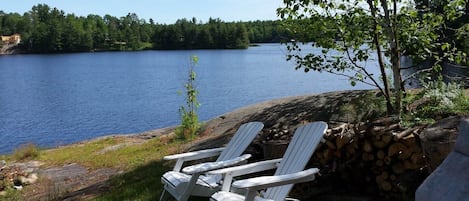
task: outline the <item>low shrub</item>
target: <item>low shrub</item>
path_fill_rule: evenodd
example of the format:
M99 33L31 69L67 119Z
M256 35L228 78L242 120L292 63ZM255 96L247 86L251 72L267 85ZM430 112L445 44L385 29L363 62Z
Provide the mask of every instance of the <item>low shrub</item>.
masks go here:
M22 145L14 151L13 156L14 159L17 160L21 161L29 159L34 159L38 157L40 153L40 149L35 145L31 143L27 143L29 144Z
M453 115L464 115L469 113L469 97L465 96L463 87L459 84L455 83L446 83L440 80L436 81L432 81L426 82L418 93L411 94L404 100L407 106L404 115L405 122L410 126L420 124L430 124L440 119Z

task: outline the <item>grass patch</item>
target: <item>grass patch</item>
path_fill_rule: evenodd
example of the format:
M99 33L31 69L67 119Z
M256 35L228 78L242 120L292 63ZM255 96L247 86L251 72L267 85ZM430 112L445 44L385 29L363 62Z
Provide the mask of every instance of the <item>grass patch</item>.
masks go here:
M21 192L17 190L11 189L7 189L6 191L6 195L4 196L0 196L0 200L5 201L22 201L24 200L21 195Z
M92 169L105 168L115 168L126 171L145 165L151 162L161 160L163 156L173 153L178 151L176 147L180 147L180 143L157 138L151 139L144 142L135 142L123 137L112 137L79 144L67 146L43 152L37 159L51 166L57 166L72 163L78 163Z
M16 152L18 156L11 155L0 156L6 160L29 159L34 159L45 163L45 166L53 167L73 163L77 163L86 167L92 170L102 168L112 168L124 171L126 173L111 178L109 182L109 188L101 195L95 195L94 200L102 201L109 200L158 200L163 187L160 179L163 173L172 168L173 162L162 161L163 156L180 152L187 141L181 141L169 136L163 136L147 140L134 139L127 137L117 136L66 146L48 150L40 150L31 144L23 147ZM4 196L0 197L0 200L22 200L22 192L17 191L13 191ZM49 188L56 188L53 183ZM59 197L54 197L54 200L59 200Z
M181 149L183 141L175 141L165 136L161 137L143 141L124 137L112 137L61 147L55 149L38 151L40 150L29 145L24 148L18 149L18 156L13 157L23 159L30 158L31 153L35 153L35 159L44 162L46 166L63 166L64 164L75 163L85 166L91 170L102 168L113 168L125 171L126 173L112 178L110 182L111 188L102 196L95 200L155 200L160 194L162 188L160 179L162 174L170 169L168 161L166 166L162 161L163 156L177 152ZM1 199L16 200L17 195L4 197Z
M110 186L108 190L102 195L98 195L94 200L100 201L113 200L130 200L135 201L142 200L158 200L163 187L160 179L163 173L171 169L172 163L162 161L163 156L175 153L181 150L183 142L171 138L166 136L152 139L136 143L131 139L123 137L115 137L92 141L87 143L68 146L48 151L44 151L38 159L49 165L60 165L70 163L78 163L92 169L105 168L116 168L125 171L125 173L111 178L109 182ZM116 149L108 149L111 147L116 147Z

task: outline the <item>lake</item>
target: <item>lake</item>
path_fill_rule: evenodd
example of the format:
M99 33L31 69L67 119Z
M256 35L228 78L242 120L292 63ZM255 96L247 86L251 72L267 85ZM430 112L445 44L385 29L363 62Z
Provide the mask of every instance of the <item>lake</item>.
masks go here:
M201 104L199 115L202 120L208 120L237 108L258 102L282 97L351 89L365 89L370 87L364 85L350 86L347 79L324 73L305 73L301 70L295 71L293 62L286 62L286 48L279 44L264 44L244 50L205 50L171 51L113 52L42 55L13 55L0 57L0 153L9 153L21 144L33 143L41 147L50 147L72 143L105 135L135 133L180 124L178 109L184 102L184 96L178 94L183 88L187 75L191 55L198 55L199 62L195 69L197 74L196 86L200 93L198 97Z

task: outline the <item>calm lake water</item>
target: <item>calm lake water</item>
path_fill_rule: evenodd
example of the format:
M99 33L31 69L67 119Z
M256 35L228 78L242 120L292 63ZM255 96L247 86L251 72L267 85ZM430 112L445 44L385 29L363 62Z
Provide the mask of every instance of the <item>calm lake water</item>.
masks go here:
M201 106L198 113L202 120L207 120L237 108L258 102L282 97L340 90L370 88L362 85L351 87L347 79L328 74L312 73L305 74L302 70L295 71L293 63L285 60L286 48L279 44L264 44L258 47L251 47L246 50L213 50L167 51L117 52L44 55L16 55L0 57L0 153L8 153L20 145L31 142L42 147L49 147L66 144L105 135L135 133L179 124L178 108L184 103L184 97L177 93L182 90L186 79L190 56L196 54L199 58L199 65L195 68L197 75L197 84Z

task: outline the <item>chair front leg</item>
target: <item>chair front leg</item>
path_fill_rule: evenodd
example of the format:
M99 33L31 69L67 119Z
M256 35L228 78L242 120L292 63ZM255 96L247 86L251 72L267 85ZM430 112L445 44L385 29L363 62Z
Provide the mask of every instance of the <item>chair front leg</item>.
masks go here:
M252 189L246 189L245 200L246 201L254 201L254 200L257 195L257 191Z
M192 190L195 186L198 179L201 173L196 173L191 175L191 178L189 182L179 198L178 201L187 201L191 194Z
M230 192L231 186L233 180L233 176L230 174L226 174L225 176L224 174L223 180L222 191Z
M161 193L161 195L159 201L165 201L169 200L170 196L168 192L164 189L163 190Z

